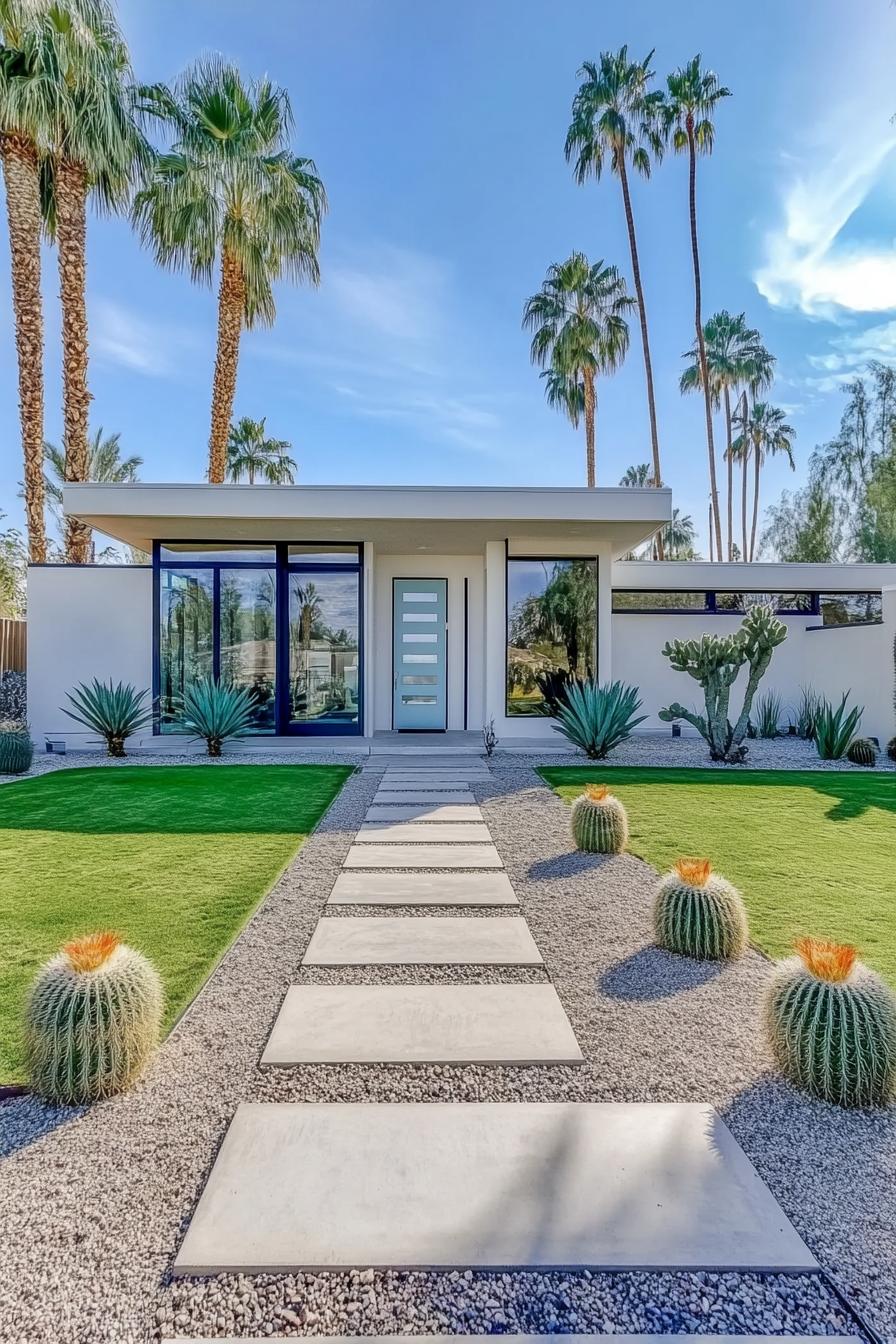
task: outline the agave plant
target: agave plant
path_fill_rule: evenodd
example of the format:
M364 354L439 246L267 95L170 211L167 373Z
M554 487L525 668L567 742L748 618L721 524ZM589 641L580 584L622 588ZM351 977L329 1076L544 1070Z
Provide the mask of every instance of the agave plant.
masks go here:
M547 715L552 717L556 716L558 708L563 702L565 689L573 682L582 685L582 679L564 668L550 668L538 672L535 676L535 683L543 697L543 712Z
M856 731L863 715L863 707L853 706L847 713L846 704L850 692L843 692L839 706L835 707L826 698L819 701L816 720L814 738L819 757L827 760L842 759L856 735Z
M183 699L183 724L186 729L206 742L208 756L220 757L222 742L243 736L253 727L255 698L249 690L208 678L197 682L186 689Z
M148 690L137 691L131 684L101 683L95 678L92 684L81 683L68 697L74 709L62 709L66 715L96 732L105 740L109 756L122 758L125 754L124 745L125 740L152 722L152 706L147 702Z
M648 716L633 717L642 704L638 696L638 689L618 681L602 686L591 678L583 682L572 681L567 685L558 704L553 728L593 759L603 758L612 750L630 737L633 729Z

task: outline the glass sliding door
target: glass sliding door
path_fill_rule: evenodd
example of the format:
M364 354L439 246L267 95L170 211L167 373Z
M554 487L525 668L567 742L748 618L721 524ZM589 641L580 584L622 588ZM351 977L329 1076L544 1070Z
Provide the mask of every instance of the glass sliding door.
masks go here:
M276 570L247 568L231 569L221 568L219 582L218 615L220 678L230 684L251 691L254 703L253 728L258 733L276 732L276 603L277 583Z
M183 695L189 685L212 675L214 642L214 584L211 570L172 569L161 571L159 590L159 723L161 732L177 731L180 725Z
M288 580L288 642L289 730L357 731L360 723L360 575L358 569L303 569L290 570Z

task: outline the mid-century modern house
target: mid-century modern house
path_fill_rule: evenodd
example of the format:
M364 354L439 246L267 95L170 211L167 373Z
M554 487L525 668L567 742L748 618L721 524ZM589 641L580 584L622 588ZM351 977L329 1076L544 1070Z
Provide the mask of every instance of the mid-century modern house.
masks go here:
M893 642L896 631L896 565L663 562L627 560L671 518L671 495L666 489L80 484L65 488L64 510L115 541L147 553L146 565L35 566L29 571L28 626L29 714L33 736L86 747L92 740L61 712L69 689L96 676L150 688L158 710L153 728L136 745L169 749L181 729L181 695L191 680L213 675L253 689L259 737L327 739L334 747L383 733L479 731L490 719L505 746L535 738L558 740L544 711L543 674L557 667L639 685L647 718L640 731L671 731L656 714L669 701L698 702L698 685L672 670L660 651L668 639L736 629L743 612L757 599L772 601L789 629L764 683L792 704L804 684L837 699L845 689L866 708L862 729L885 740L893 733Z

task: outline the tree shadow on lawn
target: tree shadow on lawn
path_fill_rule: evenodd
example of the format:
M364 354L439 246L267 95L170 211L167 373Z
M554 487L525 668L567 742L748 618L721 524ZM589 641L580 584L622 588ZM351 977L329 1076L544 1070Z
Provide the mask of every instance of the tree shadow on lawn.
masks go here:
M598 989L608 996L621 1001L638 1002L661 1000L701 987L717 979L724 969L724 963L711 961L698 961L671 953L657 946L647 946L607 968L598 978Z

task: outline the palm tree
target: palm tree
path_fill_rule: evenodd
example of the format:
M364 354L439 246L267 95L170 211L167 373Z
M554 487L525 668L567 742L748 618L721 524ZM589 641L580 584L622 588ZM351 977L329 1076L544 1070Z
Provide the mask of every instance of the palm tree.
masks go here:
M666 557L671 560L690 560L696 558L695 548L696 530L691 515L681 515L679 508L673 508L671 520L662 530L662 536ZM658 539L659 533L653 542L653 559L657 559Z
M649 464L645 463L634 466L629 466L618 484L622 487L635 488L645 488L654 486L654 481Z
M44 425L43 328L41 289L41 210L40 161L54 142L58 116L59 83L50 76L54 65L50 19L36 10L33 0L0 0L0 157L4 177L11 260L11 280L17 356L20 419L24 468L24 487L29 559L33 563L44 563L48 557L44 511L43 442Z
M272 324L276 316L273 283L282 276L319 283L318 253L321 217L326 208L325 191L312 159L294 156L287 142L293 120L287 93L265 80L245 82L236 67L211 57L193 65L171 90L159 85L144 90L143 109L167 125L175 141L171 150L158 156L146 187L137 195L132 213L136 229L162 265L189 269L193 280L210 283L216 263L220 265L217 348L212 398L208 478L213 484L224 481L242 327Z
M143 465L143 458L134 454L122 459L119 431L106 436L101 425L96 431L89 442L86 480L113 485L137 481L139 468ZM55 517L61 519L64 486L66 482L66 456L63 450L48 441L44 446L45 472L45 491L48 504Z
M733 423L731 395L738 387L752 386L770 376L772 358L764 348L758 331L747 327L745 313L734 316L724 309L709 318L704 327L704 343L713 407L724 405L726 434L727 494L727 560L733 560ZM690 362L680 378L680 390L684 393L702 388L699 352L696 343L683 357Z
M732 446L734 455L742 462L751 457L754 467L754 490L751 537L748 552L745 545L745 558L751 561L755 558L756 536L759 508L760 480L761 469L768 457L783 454L788 460L791 470L795 470L792 446L796 431L786 421L785 412L769 403L756 401L744 419L742 432Z
M587 485L596 486L595 443L596 398L595 382L597 375L614 371L622 362L629 344L629 327L624 315L635 305L617 268L601 261L591 264L582 252L574 252L565 262L551 265L540 291L525 303L523 327L534 331L531 347L532 362L546 368L548 402L562 407L577 426L580 405L585 424Z
M650 92L652 50L641 63L629 59L626 45L617 52L601 52L599 63L585 62L578 74L583 81L573 101L572 118L565 145L566 161L575 160L574 171L578 184L593 176L601 178L606 159L620 181L630 248L634 285L640 322L650 424L654 482L661 482L661 469L646 310L628 179L628 164L645 178L650 176L652 160L661 158L663 145L656 123L663 95L657 91Z
M265 437L265 418L254 420L249 417L242 417L230 430L227 454L227 475L232 482L239 482L245 473L250 485L255 484L256 473L270 484L293 484L297 465L288 453L292 445L287 441Z
M699 55L667 77L667 98L664 105L664 120L667 133L676 152L687 152L689 159L689 204L695 300L695 332L704 400L711 498L716 554L721 559L722 547L712 418L712 388L708 372L701 309L702 303L696 208L696 164L698 154L711 154L714 138L713 114L718 103L730 94L729 90L721 86L714 72L702 70L701 59Z

